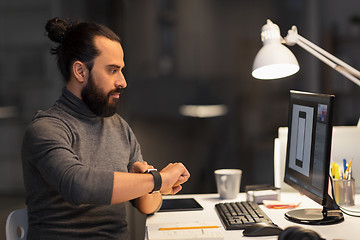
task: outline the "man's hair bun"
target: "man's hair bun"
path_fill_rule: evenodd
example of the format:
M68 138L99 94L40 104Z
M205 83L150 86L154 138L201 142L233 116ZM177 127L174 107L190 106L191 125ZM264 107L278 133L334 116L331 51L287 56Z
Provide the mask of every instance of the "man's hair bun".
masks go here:
M68 20L57 18L56 16L56 18L49 20L46 25L45 28L47 35L52 41L59 43L63 43L64 38L68 30L72 27L72 22L71 24Z

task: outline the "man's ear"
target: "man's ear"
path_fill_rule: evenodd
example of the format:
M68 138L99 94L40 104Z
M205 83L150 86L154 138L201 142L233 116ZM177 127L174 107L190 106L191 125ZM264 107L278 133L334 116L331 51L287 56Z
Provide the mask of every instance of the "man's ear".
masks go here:
M73 66L72 69L74 75L76 79L79 83L86 83L88 76L88 70L84 63L83 63L80 61L75 61L72 66Z

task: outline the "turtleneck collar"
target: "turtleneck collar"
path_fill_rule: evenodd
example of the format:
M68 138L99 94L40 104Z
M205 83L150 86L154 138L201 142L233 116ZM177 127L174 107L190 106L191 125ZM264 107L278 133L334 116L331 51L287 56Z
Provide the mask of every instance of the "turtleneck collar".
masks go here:
M71 111L75 114L82 116L91 118L95 118L99 117L89 109L87 105L84 102L65 87L64 86L62 93L61 98L60 96L59 102L64 105Z

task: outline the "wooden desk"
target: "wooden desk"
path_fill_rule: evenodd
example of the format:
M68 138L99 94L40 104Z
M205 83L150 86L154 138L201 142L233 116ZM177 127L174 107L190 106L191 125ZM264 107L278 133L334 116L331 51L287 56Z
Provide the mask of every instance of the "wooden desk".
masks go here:
M205 209L201 211L168 212L159 212L146 218L146 227L150 224L175 223L178 222L192 222L196 221L205 222L215 222L220 226L223 233L224 239L254 239L254 237L244 237L241 230L236 230L226 231L223 227L221 222L215 211L214 205L219 202L227 202L225 201L221 201L218 194L196 194L192 195L182 195L166 196L163 198L183 198L194 197ZM290 226L299 226L316 231L322 238L331 239L338 239L355 240L360 239L360 218L356 217L352 217L344 214L345 221L339 224L319 226L297 224L287 221L284 217L284 213L290 210L286 209L269 209L261 205L260 206L272 220L275 223L284 229ZM288 200L300 198L302 199L300 206L297 208L320 208L322 207L310 199L297 193L281 193L281 199L285 201ZM360 211L360 194L355 197L356 205L352 209ZM243 201L246 197L244 193L240 193L237 199L234 199L230 201ZM278 238L273 236L271 237L262 237L258 239L276 239Z

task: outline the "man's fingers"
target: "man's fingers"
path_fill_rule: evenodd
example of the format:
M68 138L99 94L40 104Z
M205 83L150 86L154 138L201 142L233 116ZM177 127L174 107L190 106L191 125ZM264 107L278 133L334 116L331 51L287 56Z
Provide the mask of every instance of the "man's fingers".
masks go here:
M150 165L145 161L143 162L135 162L130 170L130 172L135 173L142 173L149 169L153 169L154 167L155 166Z
M172 194L175 194L179 192L180 190L181 192L182 187L183 186L179 185L172 188Z
M176 186L184 183L187 182L188 178L186 177L180 176L178 180L175 182L173 186Z

